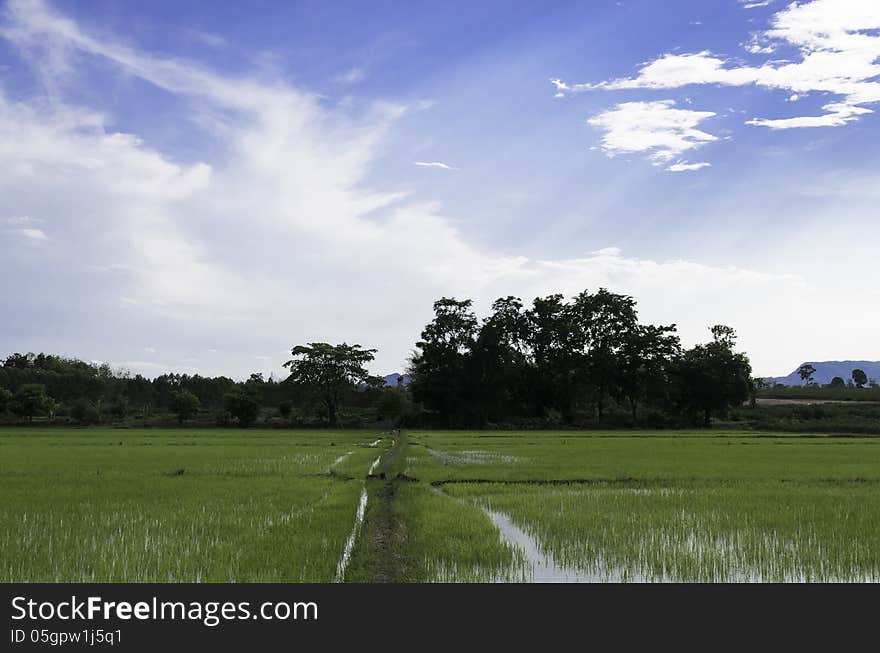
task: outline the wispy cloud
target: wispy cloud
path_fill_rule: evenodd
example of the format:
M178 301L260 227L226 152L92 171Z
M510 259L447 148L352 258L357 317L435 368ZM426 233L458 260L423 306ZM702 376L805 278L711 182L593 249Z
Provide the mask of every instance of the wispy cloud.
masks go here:
M31 225L36 224L41 224L45 221L38 218L34 218L27 216L14 216L6 219L6 223L11 226Z
M335 76L334 81L341 84L354 84L365 80L367 76L366 71L362 68L358 67L354 67Z
M681 162L677 162L667 167L667 170L674 172L687 172L700 170L711 166L711 164L707 162L699 162L693 163Z
M48 236L42 229L34 228L21 228L13 230L13 231L24 238L35 241L43 241L48 240Z
M457 168L448 164L441 162L432 162L416 161L412 163L414 165L422 167L438 168L448 170L457 170Z

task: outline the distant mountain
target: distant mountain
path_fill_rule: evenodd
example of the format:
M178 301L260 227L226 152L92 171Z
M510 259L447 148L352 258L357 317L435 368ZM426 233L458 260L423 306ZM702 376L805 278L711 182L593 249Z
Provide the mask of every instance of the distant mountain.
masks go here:
M393 373L383 377L387 386L396 387L398 383L398 379L401 379L402 386L407 386L410 381L410 377L406 375L402 375L398 373Z
M816 370L812 381L821 385L828 385L835 376L841 377L844 381L848 381L851 377L853 369L862 369L866 374L869 380L874 379L880 381L880 361L834 361L808 362L802 364L811 364ZM771 381L789 386L802 386L803 382L798 373L799 366L788 376L771 378Z

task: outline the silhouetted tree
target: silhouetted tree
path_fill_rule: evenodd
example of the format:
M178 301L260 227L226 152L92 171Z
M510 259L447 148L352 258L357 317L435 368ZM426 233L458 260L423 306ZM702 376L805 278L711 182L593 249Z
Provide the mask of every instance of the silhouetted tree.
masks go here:
M458 420L466 419L469 407L466 401L471 384L468 374L477 328L477 320L473 313L471 300L458 301L453 298L442 298L434 303L435 318L422 331L421 340L416 343L417 353L412 357L409 374L412 378L410 389L415 399L438 413L448 426L455 426Z
M640 402L649 400L662 403L668 399L668 389L671 382L671 368L680 354L680 342L675 325L665 326L639 325L624 334L620 350L618 374L615 392L629 402L633 426L638 423L637 410Z
M815 368L812 364L806 363L800 366L797 371L803 383L808 386L813 384L813 376L817 370Z
M852 370L852 379L855 384L857 388L863 388L867 384L868 380L866 373L862 370L858 368Z
M291 349L292 359L283 364L291 371L290 380L295 383L318 395L325 409L329 425L336 426L340 396L343 390L359 383L363 383L370 375L364 366L375 358L376 349L363 349L359 344L349 345L345 343L338 345L331 345L327 343L308 343L308 345L298 345Z
M731 406L741 405L750 395L751 366L745 354L735 352L736 333L732 328L722 325L717 325L710 328L713 335L713 342L703 345L697 345L684 353L678 365L677 373L682 387L681 400L685 408L696 411L702 415L703 426L710 426L712 415L726 415Z

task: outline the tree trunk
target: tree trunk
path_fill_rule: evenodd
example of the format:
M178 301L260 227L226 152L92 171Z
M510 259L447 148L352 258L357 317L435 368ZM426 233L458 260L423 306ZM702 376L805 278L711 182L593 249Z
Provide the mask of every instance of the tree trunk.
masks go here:
M709 409L705 409L704 414L704 425L705 427L709 427L711 426L711 422L710 411Z

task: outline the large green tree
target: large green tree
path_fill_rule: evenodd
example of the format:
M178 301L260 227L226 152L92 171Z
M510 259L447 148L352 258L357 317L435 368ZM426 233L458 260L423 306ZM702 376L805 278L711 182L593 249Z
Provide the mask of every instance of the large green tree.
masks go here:
M291 358L283 366L290 369L290 381L316 394L322 402L329 425L333 427L337 425L340 400L343 391L369 379L370 375L365 366L375 358L376 349L364 349L358 344L349 345L345 343L336 345L320 342L313 342L306 345L297 345L291 349Z

